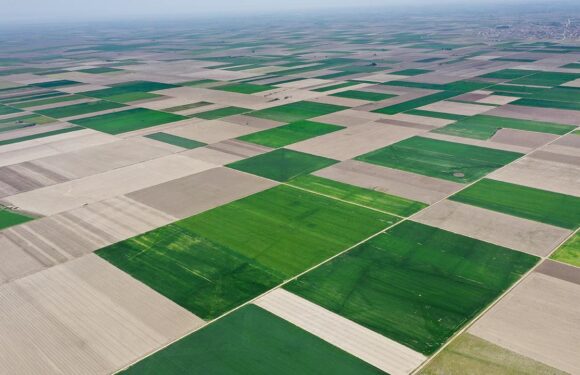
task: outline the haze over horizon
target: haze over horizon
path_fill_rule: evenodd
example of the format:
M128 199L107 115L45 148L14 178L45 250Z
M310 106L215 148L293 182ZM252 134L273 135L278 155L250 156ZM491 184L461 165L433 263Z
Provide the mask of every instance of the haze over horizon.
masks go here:
M67 0L53 0L48 2L43 0L5 0L3 10L6 23L49 22L67 22L98 20L111 20L129 18L152 18L185 17L213 15L245 15L253 13L271 13L288 11L357 8L361 9L377 7L386 7L391 6L397 9L412 9L416 10L422 7L434 8L455 5L463 7L517 4L574 4L574 2L565 0L556 2L541 0L503 0L479 1L466 5L464 1L456 0L342 0L319 1L315 3L305 0L297 0L281 4L265 0L214 0L210 2L193 2L186 0L172 0L161 2L154 0L126 0L122 2L115 0L102 0L98 2Z

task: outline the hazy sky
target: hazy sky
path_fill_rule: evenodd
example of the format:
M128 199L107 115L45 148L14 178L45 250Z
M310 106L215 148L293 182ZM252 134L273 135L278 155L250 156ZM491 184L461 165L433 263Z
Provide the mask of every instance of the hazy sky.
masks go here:
M82 21L93 19L128 18L180 16L191 16L222 13L239 13L272 12L288 10L355 7L359 8L394 5L415 8L419 5L428 4L434 6L446 3L470 3L481 4L515 2L536 2L540 0L287 0L283 1L277 0L0 0L0 8L2 12L2 19L11 22L61 21Z

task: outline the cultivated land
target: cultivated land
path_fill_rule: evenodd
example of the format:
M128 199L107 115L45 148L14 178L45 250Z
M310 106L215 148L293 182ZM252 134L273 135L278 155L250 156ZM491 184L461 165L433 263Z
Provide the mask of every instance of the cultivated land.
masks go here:
M98 251L98 254L177 303L205 319L212 319L275 286L285 280L348 248L363 239L398 221L395 217L285 186L279 186L192 217Z
M580 179L580 9L575 3L526 6L489 5L484 17L461 6L450 13L388 10L307 13L191 21L117 23L23 27L4 25L0 39L0 373L61 375L129 373L256 374L547 374L580 373L578 358Z
M537 258L494 245L420 224L406 221L302 277L287 286L288 290L424 354L431 354L468 321L492 301L537 262Z
M355 158L358 160L387 167L394 168L461 183L471 182L482 177L488 173L509 163L522 156L518 153L492 149L420 137L414 137Z

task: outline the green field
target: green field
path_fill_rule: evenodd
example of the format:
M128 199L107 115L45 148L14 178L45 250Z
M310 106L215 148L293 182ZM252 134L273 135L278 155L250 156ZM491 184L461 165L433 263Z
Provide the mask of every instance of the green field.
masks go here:
M576 234L563 244L551 257L552 259L571 264L577 267L580 267L580 233L576 233Z
M188 149L193 149L199 147L205 146L205 143L190 139L162 132L157 132L159 133L155 133L147 135L145 137L169 144Z
M269 147L276 148L281 147L304 140L343 129L345 127L304 120L254 133L240 137L237 139L244 141L262 145Z
M355 244L373 234L395 223L398 219L393 216L282 185L157 229L99 250L97 254L180 305L206 320L212 319Z
M0 230L6 228L33 220L33 218L13 211L0 208Z
M15 113L22 112L22 110L15 108L10 107L3 105L0 104L0 115L5 115Z
M457 121L465 118L468 116L447 113L419 110L411 110L406 112L406 114L427 117L444 119Z
M46 105L76 100L85 99L81 96L77 95L61 95L63 96L50 97L48 98L29 101L20 102L11 104L13 107L22 108L22 109L27 108Z
M192 116L200 118L207 120L213 120L229 116L250 112L252 110L239 107L229 106L231 107L226 107L208 111L204 112L197 113Z
M359 84L358 82L343 82L345 83L340 83L332 85L314 89L312 89L312 91L319 92L324 92L351 86ZM347 73L350 74L352 73Z
M472 182L496 169L506 165L523 155L518 153L426 138L418 137L413 137L358 157L355 159L374 164L462 183Z
M536 263L538 258L481 241L410 221L406 221L398 225L302 276L284 288L330 310L426 355L432 354L456 332L492 302Z
M72 105L59 107L35 111L41 114L47 116L55 118L62 118L81 115L90 113L103 111L116 108L125 107L121 104L107 101L99 100L97 101Z
M118 134L122 133L182 120L187 118L178 115L141 108L135 108L124 111L105 114L92 117L70 121L77 125L111 134Z
M273 151L235 162L227 165L228 167L274 180L284 182L329 166L338 162L338 161L331 159L286 149L278 149Z
M265 85L258 85L246 83L233 83L220 86L215 86L210 89L216 90L232 92L246 94L250 94L257 93L274 89L277 87Z
M176 112L188 110L210 105L213 103L202 101L198 102L177 106L171 107L163 109L163 111L168 112Z
M55 119L43 116L42 115L30 114L31 115L26 115L14 117L6 119L0 120L0 132L4 132L23 128L36 125L40 125L55 122Z
M389 73L390 74L397 75L414 76L428 73L432 72L431 70L419 69L404 69L406 70L402 70Z
M347 107L315 102L301 101L261 110L250 113L251 116L289 123L304 120L347 109Z
M241 374L264 375L315 375L322 374L347 375L384 374L383 372L311 334L255 305L250 304L210 325L182 339L122 372L128 374L182 374L187 373L231 375Z
M484 179L451 197L450 199L460 202L504 213L569 229L576 229L580 224L580 198L562 194L533 188L489 179Z
M522 98L524 99L519 99L509 104L524 106L546 108L563 109L580 111L580 102L572 102L558 101L538 99L526 98Z
M388 114L392 115L414 109L424 106L459 95L460 93L452 91L446 91L438 93L429 95L417 99L411 100L401 103L392 105L372 111L376 113Z
M463 137L486 140L492 137L499 129L506 128L561 135L568 133L575 128L575 126L544 122L499 117L484 115L477 115L472 117L468 117L460 120L453 124L433 130L433 132Z
M35 86L45 88L51 88L68 86L80 84L82 83L80 82L69 80L55 80L57 81L53 81L38 83L33 84L33 86Z
M74 126L65 128L36 134L21 137L8 139L4 140L0 140L0 146L10 144L17 143L21 142L45 137L55 135L66 133L83 129L82 127Z
M566 375L566 373L501 347L471 334L464 333L452 342L423 369L418 373L422 375L462 375L466 374L475 375L503 375L507 374L514 375Z
M580 74L571 73L549 72L543 72L539 71L531 75L520 78L515 79L509 82L515 84L537 86L558 86L567 82L580 78Z
M294 186L317 193L336 198L363 206L402 216L408 216L428 206L423 203L369 189L367 189L312 175L305 175L289 181L290 185Z
M363 100L370 101L379 101L398 96L397 95L391 94L378 93L361 91L355 90L349 90L333 94L330 96L338 97Z
M92 74L103 74L110 73L121 72L124 70L114 68L106 67L99 67L95 68L92 68L80 70L77 70L80 72Z
M512 80L517 79L535 74L540 71L528 70L509 69L500 70L480 76L483 78L487 78L507 80Z
M110 88L99 90L84 92L83 95L118 102L122 103L153 98L160 96L149 92L177 87L174 85L156 82L144 81L132 81L130 82L126 82L113 85Z

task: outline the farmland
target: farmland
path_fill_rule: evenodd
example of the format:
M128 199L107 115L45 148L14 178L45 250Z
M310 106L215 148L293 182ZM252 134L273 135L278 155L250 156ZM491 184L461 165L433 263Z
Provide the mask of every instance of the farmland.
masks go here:
M431 354L472 317L484 308L537 262L537 258L466 237L419 224L406 221L304 276L287 286L288 290L416 350L425 354Z
M418 7L409 2L339 9L335 0L307 6L299 2L252 4L223 0L199 7L195 2L163 3L165 15L141 16L150 1L84 7L71 1L41 2L26 10L26 0L5 8L0 41L0 374L301 374L479 375L528 374L580 374L580 323L580 233L580 3L542 0L529 4L473 2L447 7L434 0ZM79 13L115 18L98 22L74 17ZM274 7L297 8L276 14Z
M471 182L500 167L518 158L523 155L514 152L510 152L420 137L414 137L355 158L358 160L384 166L403 170L458 182Z
M101 250L98 254L161 293L205 319L211 319L232 308L268 290L285 279L305 270L374 233L398 221L395 217L344 203L288 187L280 186L189 218Z

